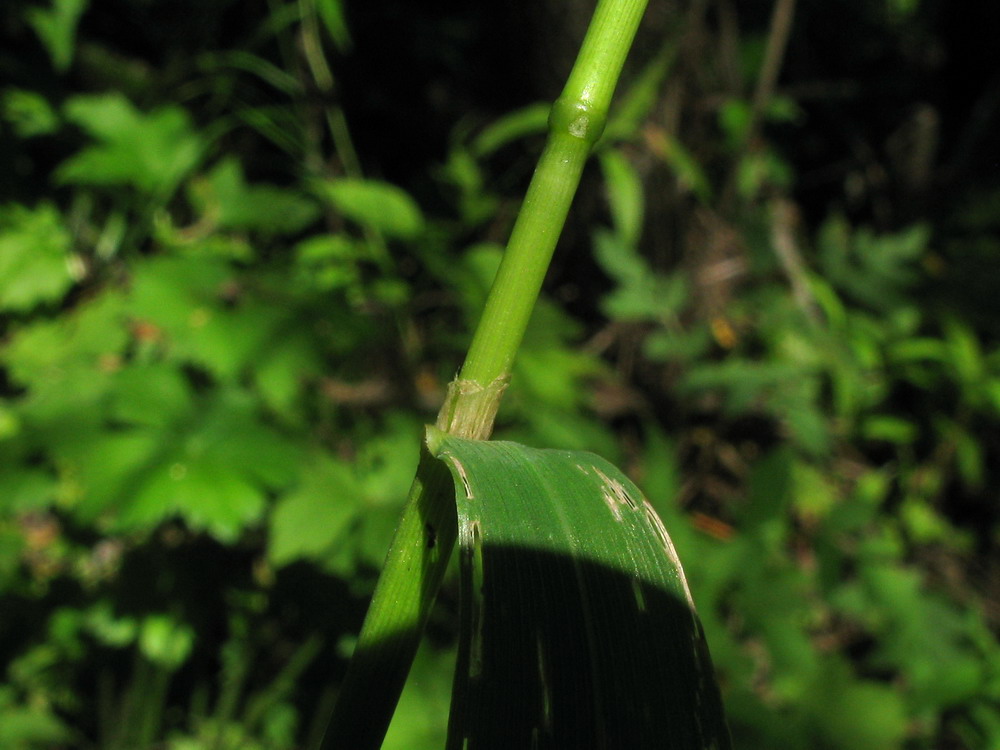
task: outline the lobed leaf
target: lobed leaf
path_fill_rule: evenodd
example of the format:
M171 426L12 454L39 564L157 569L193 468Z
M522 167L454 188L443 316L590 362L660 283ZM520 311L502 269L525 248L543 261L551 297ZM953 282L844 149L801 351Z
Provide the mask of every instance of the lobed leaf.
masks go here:
M46 203L33 210L17 205L0 207L0 279L4 280L0 288L0 310L28 311L42 303L58 301L74 282L74 276L71 261L71 238L55 208Z
M65 184L104 186L130 186L163 199L169 197L187 174L198 165L207 146L202 137L194 131L190 117L184 109L174 106L161 108L147 114L140 112L120 93L98 95L78 95L68 100L64 109L65 116L94 138L97 143L86 147L62 163L55 173L57 181Z

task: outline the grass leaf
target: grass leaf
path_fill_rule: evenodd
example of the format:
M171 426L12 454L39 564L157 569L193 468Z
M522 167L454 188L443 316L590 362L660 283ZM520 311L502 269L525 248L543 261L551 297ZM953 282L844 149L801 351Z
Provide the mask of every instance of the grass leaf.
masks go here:
M462 627L448 748L647 747L688 749L729 747L729 739L708 652L681 566L665 528L642 493L614 466L591 453L534 449L510 442L465 440L435 432L428 441L433 452L447 464L455 481L462 577Z

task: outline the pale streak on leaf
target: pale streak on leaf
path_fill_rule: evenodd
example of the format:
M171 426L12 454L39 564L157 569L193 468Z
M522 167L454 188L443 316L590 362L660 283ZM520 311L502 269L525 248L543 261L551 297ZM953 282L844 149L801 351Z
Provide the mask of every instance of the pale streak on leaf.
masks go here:
M455 687L464 700L450 729L449 748L465 750L465 744L491 746L489 736L516 738L508 747L548 747L563 737L562 747L660 747L665 732L679 732L688 739L671 747L729 748L720 698L689 590L666 530L637 487L619 470L592 454L531 449L511 443L470 440L442 434L431 450L447 463L454 480L461 540L464 602L460 662ZM522 690L531 690L531 701L525 701Z
M474 498L469 480L465 468L459 460L453 455L449 453L445 453L441 455L454 465L462 483L467 499L473 500Z
M595 471L603 478L605 486L602 489L602 498L617 522L621 522L623 519L619 505L609 486L609 479L595 467L590 467ZM578 463L574 465L586 476L590 477L590 473L587 468Z
M677 572L677 575L682 586L689 606L694 613L695 605L675 547L662 521L650 503L644 497L643 502L646 517L662 544L666 554Z
M591 468L599 476L603 483L602 490L602 495L605 501L612 513L616 521L623 521L621 506L627 506L632 510L636 510L637 506L635 502L621 483L616 480L609 477L603 472L595 466Z

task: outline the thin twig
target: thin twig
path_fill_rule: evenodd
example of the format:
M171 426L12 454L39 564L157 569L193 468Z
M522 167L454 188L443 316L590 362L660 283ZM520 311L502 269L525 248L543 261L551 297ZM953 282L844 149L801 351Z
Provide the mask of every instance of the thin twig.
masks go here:
M795 11L796 0L777 0L773 9L764 61L757 83L752 101L750 122L748 126L746 143L751 143L756 137L764 113L773 97L776 88L789 38Z
M776 0L771 18L764 60L757 82L752 100L749 120L739 153L734 154L731 168L719 201L720 213L728 214L728 209L736 195L736 188L738 180L739 166L747 152L754 148L765 113L774 95L785 53L794 17L796 0Z

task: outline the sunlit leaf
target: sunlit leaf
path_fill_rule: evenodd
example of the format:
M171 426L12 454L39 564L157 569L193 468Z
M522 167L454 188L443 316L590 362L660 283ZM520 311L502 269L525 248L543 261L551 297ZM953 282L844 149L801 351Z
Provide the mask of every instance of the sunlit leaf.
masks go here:
M63 163L55 174L61 183L108 186L131 186L161 197L169 197L182 179L200 162L205 146L202 137L194 130L188 113L179 107L171 105L146 114L140 112L120 93L98 95L82 95L71 98L65 105L65 116L88 133L99 144L86 147Z
M295 246L296 267L303 285L308 285L325 291L359 285L361 278L361 261L370 257L370 252L363 242L356 240L346 234L312 235Z
M0 107L3 119L10 123L17 135L22 138L28 138L50 134L58 128L59 119L48 100L36 92L12 88L5 91L0 99Z
M529 135L543 133L546 128L551 104L541 102L532 104L503 116L482 131L475 140L472 146L473 153L478 157L488 156L509 143Z
M609 150L600 153L600 161L604 175L607 193L615 228L621 235L625 243L632 245L637 244L641 236L644 208L643 185L637 171L619 151Z
M328 458L321 458L309 465L300 485L281 499L276 506L270 522L270 538L267 556L277 567L299 559L318 558L331 551L332 546L342 535L358 512L362 493L358 480L348 466Z
M60 451L61 463L78 488L71 508L79 518L90 521L103 517L111 528L147 528L171 517L181 517L194 529L205 530L221 540L234 541L245 527L262 519L269 489L282 489L294 478L299 456L294 444L262 422L247 394L234 390L215 393L177 412L167 424L111 429L94 436L100 439L67 441Z
M25 439L58 455L64 448L89 441L99 431L104 411L103 406L114 370L120 362L120 352L127 342L121 298L115 293L105 293L52 320L42 320L18 329L0 352L0 357L13 381L26 386L26 391L15 403Z
M315 0L318 14L331 38L341 52L348 52L351 47L351 38L344 10L343 0Z
M318 216L319 207L304 195L293 190L280 188L272 185L251 185L246 182L239 162L234 159L226 159L219 163L206 179L195 184L191 191L193 199L208 220L221 229L243 229L256 231L266 235L294 233L303 229Z
M82 368L89 371L98 369L102 360L113 357L126 343L127 337L123 324L124 314L121 296L112 293L99 296L80 305L70 312L54 320L41 320L19 329L0 351L0 355L16 381L36 388L50 381L62 381L67 372Z
M165 427L190 410L192 403L192 393L183 375L178 368L165 365L135 365L121 370L113 375L112 394L110 416L116 423L158 427Z
M45 204L34 210L21 206L11 206L0 208L0 310L29 310L39 304L58 300L72 284L74 279L70 263L71 238L58 213L52 206Z
M222 285L231 277L228 263L216 258L170 257L154 257L133 265L129 313L140 321L147 321L168 334L186 338L202 319L199 310L212 310L221 306ZM150 331L150 338L160 335Z
M306 330L297 329L266 347L255 360L252 375L258 392L265 403L284 418L293 418L298 415L294 408L296 400L303 391L307 380L322 372L323 365L317 342Z
M89 4L89 0L52 0L52 8L32 8L27 15L28 22L33 28L45 47L56 70L63 72L67 70L73 58L77 25L81 16Z
M865 419L861 426L861 434L866 440L881 441L903 445L912 444L919 437L919 429L910 421L899 417L884 415L873 415Z
M953 318L945 322L945 341L947 348L947 359L959 381L967 386L974 386L983 382L985 378L983 355L980 344L974 332L966 325L960 323Z
M829 743L829 747L850 748L860 750L882 750L901 747L907 732L907 712L902 696L890 686L872 681L854 679L849 673L848 667L838 660L829 662L824 672L818 675L807 696L807 705L815 723L812 734L816 743Z
M409 415L389 414L385 426L362 443L353 462L366 498L371 505L389 505L396 508L406 496L419 456L419 425Z
M321 185L321 192L345 217L363 225L368 225L392 237L413 238L423 230L424 219L419 207L407 193L394 185L382 181L345 178L327 181Z
M0 746L11 748L25 748L63 745L71 741L74 733L45 705L25 705L18 702L15 688L5 685L0 688Z
M12 465L0 465L0 482L4 488L0 502L0 509L7 512L22 513L41 510L49 505L56 496L56 480L50 473L42 470Z
M168 669L175 669L185 661L193 646L195 635L191 627L167 615L150 615L144 619L140 626L139 635L139 645L142 652L149 660Z
M282 327L289 324L290 310L255 299L252 304L233 304L226 296L238 293L239 287L233 268L221 258L186 256L182 257L155 257L135 265L130 298L130 313L150 329L149 335L173 357L198 364L223 380L234 378L263 355L270 341L280 340Z
M451 698L451 676L454 670L455 654L451 650L439 653L426 646L418 652L411 671L412 676L403 691L380 750L442 750L446 740L448 710Z
M463 582L462 630L448 748L608 747L725 748L730 744L707 650L680 564L664 526L639 490L614 466L590 453L531 449L514 443L464 440L436 433L429 438L433 452L447 464L454 478Z

